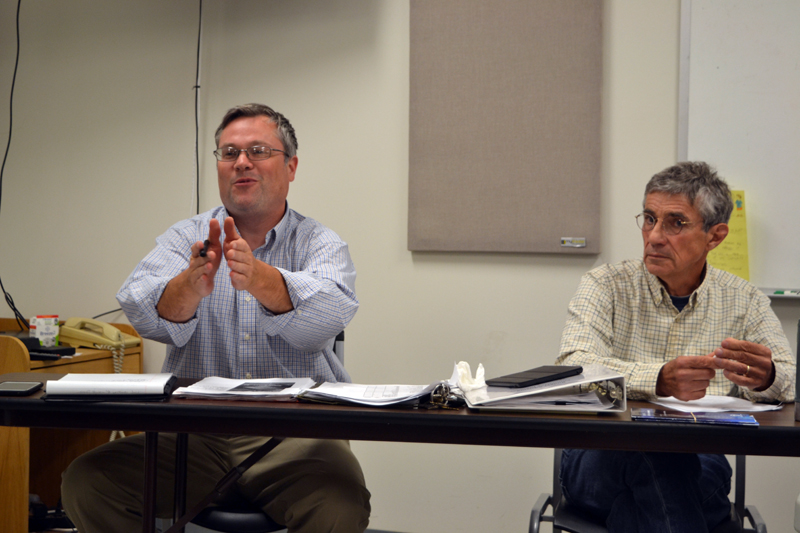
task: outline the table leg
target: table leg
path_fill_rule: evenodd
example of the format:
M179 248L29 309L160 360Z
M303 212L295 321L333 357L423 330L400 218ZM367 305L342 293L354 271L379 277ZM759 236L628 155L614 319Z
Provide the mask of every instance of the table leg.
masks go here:
M179 433L176 437L175 470L174 501L174 506L173 523L177 523L181 517L185 514L186 508L186 491L187 469L188 437L187 433ZM177 533L184 533L184 527L180 527Z
M144 466L145 470L143 494L144 495L143 508L143 533L155 533L157 478L157 462L158 440L158 432L146 432L145 437L145 443Z

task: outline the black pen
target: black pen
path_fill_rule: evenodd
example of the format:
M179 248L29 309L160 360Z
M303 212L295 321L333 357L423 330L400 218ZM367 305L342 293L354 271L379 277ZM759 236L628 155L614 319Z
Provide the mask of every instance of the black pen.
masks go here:
M206 240L205 239L203 248L199 251L199 256L202 257L206 257L207 255L208 249L210 245L210 240Z

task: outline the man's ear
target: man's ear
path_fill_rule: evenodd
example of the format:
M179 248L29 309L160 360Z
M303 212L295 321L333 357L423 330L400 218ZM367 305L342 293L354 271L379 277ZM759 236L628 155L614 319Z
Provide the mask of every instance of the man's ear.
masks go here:
M297 167L298 163L298 158L295 154L289 161L285 163L286 165L289 176L289 180L290 182L294 181Z
M718 246L727 236L729 232L729 226L723 222L712 227L708 232L709 240L707 244L707 250L709 252Z

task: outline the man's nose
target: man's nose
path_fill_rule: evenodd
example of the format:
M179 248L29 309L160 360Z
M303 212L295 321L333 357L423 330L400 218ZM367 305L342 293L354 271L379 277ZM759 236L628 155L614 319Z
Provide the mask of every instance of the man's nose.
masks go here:
M663 228L663 220L657 219L655 224L653 228L649 231L649 237L651 241L655 241L662 242L666 239L666 235Z
M249 159L247 151L243 150L239 152L239 153L234 165L236 169L248 168L252 168L252 163Z

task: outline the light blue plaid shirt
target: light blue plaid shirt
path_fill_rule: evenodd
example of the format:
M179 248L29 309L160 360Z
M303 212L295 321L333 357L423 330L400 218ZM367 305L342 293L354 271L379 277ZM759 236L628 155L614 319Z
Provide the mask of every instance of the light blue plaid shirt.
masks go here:
M167 356L162 369L180 376L197 378L216 376L243 379L275 377L309 377L319 381L350 381L350 377L332 350L334 337L348 324L358 309L355 287L356 272L346 244L336 233L317 222L289 209L287 204L286 213L280 223L267 234L264 244L253 252L256 258L277 268L284 277L294 310L275 316L246 291L237 291L231 285L227 263L223 258L215 277L214 291L201 302L194 318L186 323L169 322L158 315L156 306L168 282L188 266L192 244L207 239L210 220L215 217L223 228L228 212L221 206L174 225L156 240L157 246L137 266L117 294L117 299L131 323L143 337L167 344Z

